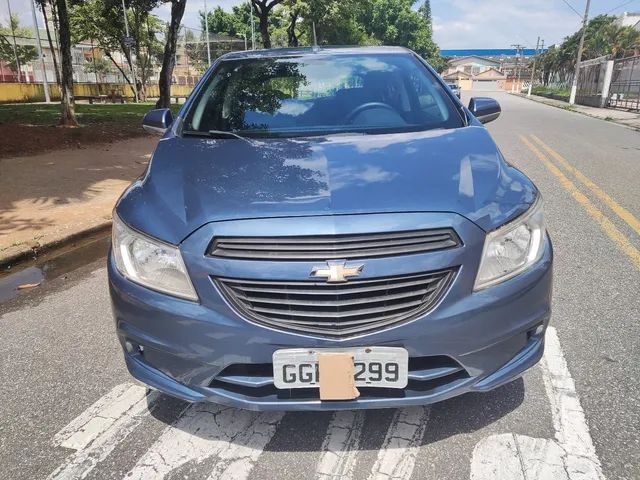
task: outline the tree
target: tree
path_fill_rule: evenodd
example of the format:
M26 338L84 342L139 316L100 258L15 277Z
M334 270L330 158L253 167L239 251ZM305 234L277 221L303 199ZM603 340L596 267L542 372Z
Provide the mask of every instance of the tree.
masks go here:
M423 4L419 7L418 12L423 18L427 24L429 28L431 33L432 33L432 16L431 11L430 0L425 0Z
M159 87L160 93L159 98L156 104L156 108L169 108L171 100L171 83L175 61L175 56L179 30L186 4L186 0L171 0L171 18L166 31L166 38L164 50L162 66L159 79Z
M129 35L134 39L134 48L125 45L126 30L123 16L121 0L77 0L71 11L74 41L94 40L97 45L112 62L120 72L125 80L136 92L139 98L144 96L144 88L148 82L149 63L155 58L160 56L161 47L156 38L156 33L161 27L161 22L149 12L159 4L160 0L126 0L127 16L129 27ZM139 81L134 83L131 73L131 68L127 72L114 57L119 53L124 56L129 66L133 65L133 53L138 61L136 77Z
M50 6L53 11L54 6L51 0L36 0L36 2L40 7L43 14L45 28L50 50L56 78L56 82L60 87L60 76L56 53L53 43L49 26L49 21L47 13L47 6Z
M21 66L38 58L38 54L35 47L28 45L20 45L15 42L15 37L33 37L33 32L29 29L19 27L19 20L17 15L11 15L9 26L5 27L0 24L0 60L8 64L12 71L16 72L20 81L21 71Z
M254 11L258 18L259 28L262 40L263 48L271 48L271 41L269 29L269 17L274 7L284 1L282 0L250 0L254 8Z
M592 18L588 23L585 34L584 50L582 59L586 60L608 55L614 58L620 58L640 50L640 33L632 27L622 27L616 23L617 16L600 15ZM573 74L581 30L580 30L565 38L561 44L548 49L545 53L540 56L540 60L543 82L546 85L553 82L562 84L568 82Z
M436 70L443 70L444 62L439 53L439 49L432 39L431 28L424 13L418 12L412 9L413 0L373 0L372 8L366 11L362 22L370 36L374 37L386 45L404 46L410 48L427 60Z
M112 64L109 60L103 57L94 57L96 58L86 59L84 66L84 71L88 73L94 73L96 76L96 81L100 80L103 81L104 77L109 74L113 70L111 68Z
M69 14L67 9L66 0L56 0L59 26L59 43L61 54L61 60L62 66L60 91L61 89L61 104L62 110L61 114L60 125L65 126L78 126L75 114L75 107L73 89L73 72L71 52L71 33L69 21Z

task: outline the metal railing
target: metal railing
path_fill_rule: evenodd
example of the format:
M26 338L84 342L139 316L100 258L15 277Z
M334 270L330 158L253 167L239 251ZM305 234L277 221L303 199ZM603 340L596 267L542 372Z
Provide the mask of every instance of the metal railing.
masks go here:
M619 108L637 111L640 111L640 56L636 56L615 60L614 62L611 85L609 90L608 105L614 108Z

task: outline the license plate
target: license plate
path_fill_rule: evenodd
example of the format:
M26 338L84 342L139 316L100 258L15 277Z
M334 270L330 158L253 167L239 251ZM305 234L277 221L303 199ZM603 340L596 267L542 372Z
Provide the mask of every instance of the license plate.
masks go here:
M277 389L310 388L319 388L318 353L329 352L342 352L351 353L354 358L354 379L356 387L369 387L402 388L406 387L408 379L408 352L404 348L392 347L356 347L358 348L335 349L287 349L277 350L273 355L274 383Z

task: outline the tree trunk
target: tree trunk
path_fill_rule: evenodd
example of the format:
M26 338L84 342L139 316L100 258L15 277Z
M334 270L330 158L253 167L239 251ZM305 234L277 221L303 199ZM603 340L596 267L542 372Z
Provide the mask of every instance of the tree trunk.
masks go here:
M54 48L49 26L49 23L46 11L46 2L41 4L44 20L45 28L50 49L56 77L56 82L60 87L61 83L60 76L57 59Z
M259 19L259 27L262 39L263 47L267 49L271 48L271 44L269 31L268 26L268 20L269 10L265 9L256 9Z
M288 46L291 47L299 47L299 41L295 30L298 17L298 11L292 10L289 17L289 24L287 28Z
M104 51L105 54L112 62L120 72L122 75L125 81L130 85L131 85L131 81L124 70L123 69L120 65L113 57L110 52L106 51Z
M59 37L60 41L62 70L61 81L61 102L62 110L61 114L60 125L65 126L78 126L75 114L75 108L73 90L73 72L71 52L71 37L66 0L56 0L59 25Z
M170 25L167 30L167 34L163 57L162 67L159 77L159 89L160 93L159 98L156 104L156 108L169 108L171 103L171 83L175 60L176 48L180 24L185 10L186 0L172 0Z

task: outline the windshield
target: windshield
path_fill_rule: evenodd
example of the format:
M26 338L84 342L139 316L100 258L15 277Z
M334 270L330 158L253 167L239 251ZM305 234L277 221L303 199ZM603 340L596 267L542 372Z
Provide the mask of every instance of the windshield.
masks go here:
M464 122L440 84L427 68L411 54L390 54L330 55L314 54L295 57L224 60L207 80L185 116L184 134L218 134L231 131L244 136L268 136L279 137L350 132L375 133L461 127Z

